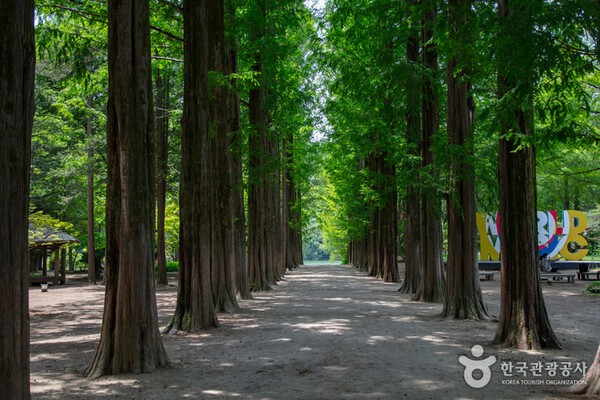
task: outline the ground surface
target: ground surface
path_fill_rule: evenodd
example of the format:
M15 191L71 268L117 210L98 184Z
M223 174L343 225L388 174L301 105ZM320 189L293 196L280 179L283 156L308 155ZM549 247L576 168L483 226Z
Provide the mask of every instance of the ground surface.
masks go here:
M525 377L513 371L513 377L505 377L500 364L530 367L538 362L572 363L570 380L580 378L582 373L573 371L577 363L591 363L600 339L600 298L581 295L584 283L543 285L548 311L564 350L537 352L520 352L496 348L491 344L497 323L440 319L441 305L412 302L409 295L398 293L399 284L387 284L364 275L347 266L305 266L289 273L274 290L255 294L255 300L241 302L242 309L238 314L220 315L221 328L197 334L179 334L162 338L172 366L151 374L105 377L91 382L81 374L91 362L99 337L102 312L103 286L91 287L75 281L62 287L52 287L44 294L35 286L30 291L31 331L31 386L33 399L285 399L473 399L570 398L559 391L563 386L548 384L547 380L568 379L550 375L545 369L535 378L530 370ZM470 352L477 343L485 348L483 359L491 355L497 357L489 384L481 389L470 388L463 379L464 368L457 360L462 354L474 359ZM168 322L174 310L176 288L175 284L157 290L159 317L162 326ZM495 316L499 308L499 273L492 282L481 281L486 304ZM506 378L521 384L507 384Z

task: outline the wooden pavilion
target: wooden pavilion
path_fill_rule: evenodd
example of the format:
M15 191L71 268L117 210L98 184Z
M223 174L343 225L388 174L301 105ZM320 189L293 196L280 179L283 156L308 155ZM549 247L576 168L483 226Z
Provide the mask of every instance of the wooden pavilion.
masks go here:
M66 251L69 246L75 243L80 243L77 239L65 233L46 226L36 226L30 223L29 228L30 275L30 283L48 283L52 282L55 285L64 284L66 280ZM48 261L53 253L52 265L48 266Z

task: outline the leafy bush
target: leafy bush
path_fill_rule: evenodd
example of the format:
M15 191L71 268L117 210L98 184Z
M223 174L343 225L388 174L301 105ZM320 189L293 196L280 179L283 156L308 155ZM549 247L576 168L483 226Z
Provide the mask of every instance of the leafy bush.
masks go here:
M166 264L167 273L168 272L177 272L178 270L178 262L176 261L168 261Z
M167 272L178 272L178 261L167 261L166 264L166 268ZM158 269L158 264L155 264L155 273Z
M584 291L585 294L595 295L596 296L600 296L600 281L595 281L597 282L590 283L586 288Z

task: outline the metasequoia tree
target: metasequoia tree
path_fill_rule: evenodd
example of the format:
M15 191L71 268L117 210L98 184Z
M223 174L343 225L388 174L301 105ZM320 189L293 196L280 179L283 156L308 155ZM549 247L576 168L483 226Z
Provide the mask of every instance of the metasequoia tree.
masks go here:
M0 204L0 289L5 296L0 303L0 386L3 398L20 400L30 398L29 371L29 317L28 312L29 278L28 225L28 212L33 114L35 58L34 19L34 2L30 0L8 0L0 2L0 91Z
M145 1L108 0L109 28L108 39L109 93L107 132L108 155L107 159L106 242L105 297L103 319L100 342L88 373L93 379L107 374L150 372L169 363L159 334L154 281L155 147L155 139L153 129L153 104L151 80L149 22L149 3Z
M369 234L367 238L367 257L368 273L387 282L398 282L397 253L397 195L395 179L395 167L390 159L391 153L381 148L385 145L382 137L376 142L372 136L374 149L369 155L367 164L372 176L373 190L377 193L378 201L372 205Z
M168 163L168 141L169 119L169 79L167 75L165 80L163 72L159 69L156 73L155 83L156 89L156 125L157 147L157 250L157 284L164 285L168 284L166 264L165 233L165 221Z
M229 159L230 163L232 191L231 202L233 222L234 262L236 285L236 289L242 299L251 299L252 297L250 290L248 270L248 264L246 248L246 221L244 199L243 170L243 138L241 133L240 104L239 97L235 91L229 89L227 100L229 104L228 109L229 113L228 118L228 123L230 134L231 147ZM231 43L227 58L228 74L236 74L238 70L237 52ZM229 10L228 15L236 14L234 10Z
M182 122L182 151L180 192L179 285L175 312L172 320L165 330L172 332L179 330L192 331L218 326L212 291L211 276L211 218L210 214L212 193L210 170L211 157L210 148L209 112L208 63L208 21L206 0L184 0L184 106Z
M440 201L435 188L430 188L421 191L420 216L420 251L421 261L419 285L413 299L417 301L436 302L442 302L444 298L444 290L445 286L442 256L442 234ZM434 161L434 141L439 129L439 95L437 91L437 83L438 57L433 40L433 24L436 19L436 12L435 7L425 11L423 19L422 36L423 49L422 54L422 62L425 73L422 86L422 126L421 147L422 169L434 180L438 173L435 168Z
M210 126L211 174L211 230L212 234L211 245L211 273L213 297L216 311L232 312L238 308L235 283L235 266L236 258L234 246L233 215L232 166L230 150L229 125L229 112L228 108L235 105L228 102L229 97L225 87L221 82L209 82L210 97L209 110ZM224 4L223 0L207 0L207 15L209 43L208 64L209 71L220 76L225 76L228 71L225 37Z
M91 112L93 104L93 100L92 96L88 96L87 101L87 105L90 112L86 122L87 152L87 172L88 192L87 201L88 211L87 209L88 224L87 228L88 234L88 243L87 247L88 259L88 283L96 285L95 248L95 231L94 227L95 223L94 208L94 171L93 136L92 117Z
M540 282L540 272L538 266L536 202L536 170L535 147L527 141L533 136L534 120L532 95L533 91L535 47L533 43L534 13L543 7L543 1L517 0L498 0L499 29L497 44L499 114L500 131L498 180L499 184L499 208L501 251L501 302L499 322L494 342L501 345L523 349L560 348L560 344L551 327L545 305Z
M302 237L300 193L296 183L295 173L293 159L296 153L294 151L294 136L292 132L284 139L283 146L284 170L282 182L282 209L283 213L282 220L284 234L285 252L285 265L286 269L294 269L303 264L302 253Z
M414 22L414 18L409 18L410 32L407 42L406 49L407 72L405 83L407 96L405 113L406 117L406 141L408 157L407 166L412 169L418 169L415 160L419 159L421 129L420 118L421 87L417 71L419 60L419 33L420 22ZM421 251L420 246L420 190L414 177L414 173L407 186L405 201L404 254L405 265L403 282L399 290L404 293L415 294L420 282ZM414 4L411 0L409 3Z
M249 96L249 115L250 129L248 143L248 264L251 290L267 290L280 279L281 270L283 266L283 241L280 234L281 226L279 159L279 140L277 132L269 128L271 121L269 110L269 81L270 75L269 65L263 62L271 56L265 44L268 39L266 27L267 26L268 8L265 1L259 0L253 3L254 19L250 40L257 49L252 69L257 74L260 84L251 90Z
M453 188L448 200L448 251L446 293L442 317L482 319L488 318L487 310L483 302L479 281L477 254L478 256L477 239L473 154L474 139L473 134L473 125L474 105L469 77L471 64L469 46L473 45L473 34L467 20L472 4L472 0L450 0L448 4L449 39L454 45L447 67L448 98L447 103L447 128L451 149L449 172Z

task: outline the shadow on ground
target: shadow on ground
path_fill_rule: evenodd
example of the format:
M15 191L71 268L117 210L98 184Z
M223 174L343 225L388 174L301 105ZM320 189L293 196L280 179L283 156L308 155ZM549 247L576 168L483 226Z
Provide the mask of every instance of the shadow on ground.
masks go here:
M501 380L522 377L505 377L500 367L502 363L591 362L597 346L600 310L600 299L581 296L581 284L555 284L543 288L554 327L564 346L562 351L522 352L496 348L488 344L495 334L496 324L492 322L446 320L439 317L442 305L412 302L410 296L397 292L398 284L387 284L364 275L347 266L304 266L288 273L285 279L271 291L254 294L255 300L242 302L240 313L220 315L221 327L197 334L182 334L162 337L172 365L151 374L106 377L93 381L85 379L82 373L91 361L99 338L103 296L102 287L70 285L43 293L31 290L32 362L32 395L39 399L89 399L93 398L174 399L395 399L566 398L552 385L508 385ZM484 358L493 354L498 360L492 367L492 379L484 389L472 389L463 380L464 367L457 362L460 355L470 355L470 348L478 343L485 348ZM159 318L163 326L172 317L177 288L173 285L157 290ZM499 290L497 281L481 282L485 300L494 315L498 312Z

